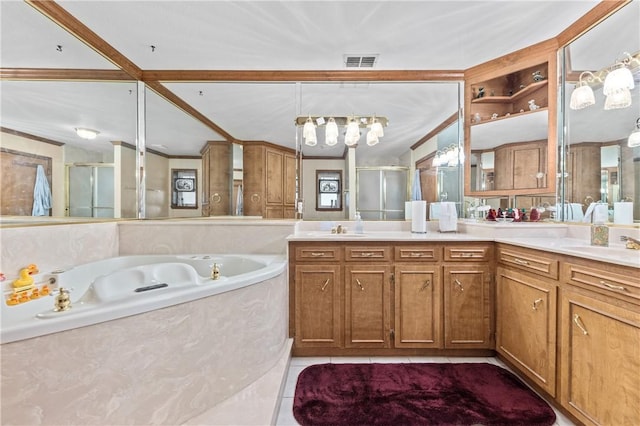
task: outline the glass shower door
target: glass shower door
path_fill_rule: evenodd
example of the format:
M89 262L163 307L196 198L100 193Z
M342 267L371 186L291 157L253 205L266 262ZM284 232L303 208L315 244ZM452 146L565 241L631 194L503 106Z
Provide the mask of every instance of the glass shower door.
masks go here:
M114 170L112 165L102 164L74 164L72 165L67 165L67 195L66 193L67 205L66 210L67 216L76 217L114 218Z
M360 213L363 220L403 220L405 212L405 203L408 199L408 169L400 167L383 167L379 168L356 168L356 183L357 187L356 200L356 208Z

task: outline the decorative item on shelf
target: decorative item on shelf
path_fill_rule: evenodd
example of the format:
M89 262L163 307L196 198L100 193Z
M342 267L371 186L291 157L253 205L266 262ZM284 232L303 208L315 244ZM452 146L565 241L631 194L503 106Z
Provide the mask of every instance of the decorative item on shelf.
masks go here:
M530 212L529 219L529 221L536 222L540 220L540 213L536 208L532 208Z
M491 117L491 119L496 119L498 118L498 114L497 113L493 113Z
M476 99L478 99L483 98L485 95L485 88L483 87L479 87L478 90L478 94L477 92Z
M595 78L594 74L588 71L585 71L580 74L579 81L571 95L570 104L570 108L574 110L579 110L595 104L595 98L594 93L589 83L593 82Z
M541 74L541 71L536 71L532 73L532 77L535 83L536 82L542 81L546 78Z
M540 106L536 105L535 100L533 99L528 101L528 105L531 112L532 111L536 110L540 108Z
M636 147L640 146L640 119L639 117L636 121L636 127L629 136L628 139L628 146L631 147Z
M475 123L479 123L483 120L481 120L481 115L479 113L475 113L473 117L474 117L473 120Z

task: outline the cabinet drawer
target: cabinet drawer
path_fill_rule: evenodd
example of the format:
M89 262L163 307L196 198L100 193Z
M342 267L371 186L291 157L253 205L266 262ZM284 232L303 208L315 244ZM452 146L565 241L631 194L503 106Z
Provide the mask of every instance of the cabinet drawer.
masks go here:
M486 245L479 245L477 246L469 245L463 246L445 246L444 251L444 261L488 261L491 257L491 248Z
M559 262L557 258L539 251L501 246L498 249L498 262L518 268L538 275L554 279L558 279L559 275Z
M306 246L304 247L295 247L295 259L298 261L308 261L312 260L317 261L337 261L341 260L341 248L334 246Z
M418 261L422 262L427 261L438 261L440 258L441 247L435 246L395 246L395 261Z
M391 260L391 247L387 246L347 246L345 249L345 260L350 261L362 261L371 260L378 261L382 260L387 261Z
M585 266L579 264L567 262L564 266L563 275L565 282L570 284L589 289L608 296L611 296L637 304L640 303L640 278L637 270L631 270L630 267L627 274L624 269L605 265L601 268Z

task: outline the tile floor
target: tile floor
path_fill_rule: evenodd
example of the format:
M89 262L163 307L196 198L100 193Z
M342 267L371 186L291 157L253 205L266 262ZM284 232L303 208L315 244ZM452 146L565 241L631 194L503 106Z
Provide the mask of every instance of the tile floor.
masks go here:
M276 426L297 426L298 424L292 413L294 392L298 374L306 367L313 364L328 363L370 363L374 362L397 363L420 362L483 362L492 363L501 367L509 369L499 359L491 357L384 357L295 357L291 359L286 383L282 398L277 421ZM556 426L573 426L575 424L554 408L557 417Z

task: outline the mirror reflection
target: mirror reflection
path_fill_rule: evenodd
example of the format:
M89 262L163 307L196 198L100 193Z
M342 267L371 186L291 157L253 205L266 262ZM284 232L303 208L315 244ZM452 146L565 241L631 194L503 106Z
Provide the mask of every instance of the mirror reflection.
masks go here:
M628 139L640 114L640 90L637 85L640 80L640 32L637 22L640 12L640 3L633 1L564 48L565 65L564 106L566 129L564 136L565 162L560 165L559 176L564 178L565 221L589 221L584 216L592 202L606 203L609 213L609 222L621 224L639 223L640 219L640 147L629 146ZM603 88L609 74L616 68L625 68L629 70L636 87L627 92L627 102L611 104L613 97L605 95ZM579 103L578 98L579 92L592 90L593 98L589 105ZM577 86L583 86L578 92L573 94Z

